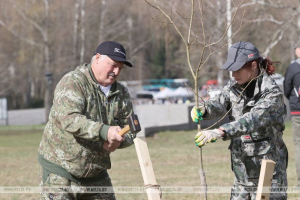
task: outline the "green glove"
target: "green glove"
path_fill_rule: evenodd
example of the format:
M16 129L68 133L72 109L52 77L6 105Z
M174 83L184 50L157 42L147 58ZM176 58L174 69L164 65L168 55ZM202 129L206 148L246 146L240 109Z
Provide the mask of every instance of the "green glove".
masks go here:
M195 137L195 145L199 147L204 146L208 143L213 142L211 143L218 141L216 140L222 137L222 131L218 129L213 129L215 130L208 130L199 132Z
M203 119L202 116L203 116L205 112L205 108L204 105L199 105L199 107L196 106L195 105L191 111L191 117L193 121L194 122L198 123L200 119L201 120Z

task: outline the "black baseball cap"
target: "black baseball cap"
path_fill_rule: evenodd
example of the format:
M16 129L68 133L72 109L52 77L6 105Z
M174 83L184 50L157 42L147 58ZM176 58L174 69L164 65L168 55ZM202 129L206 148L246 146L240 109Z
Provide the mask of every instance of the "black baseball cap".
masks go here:
M117 61L124 62L126 66L132 67L132 64L128 61L126 59L126 53L124 47L120 44L116 42L112 41L108 41L104 42L99 45L94 53L95 56L98 53L102 55L106 55L107 56L113 60Z
M241 42L236 43L233 45L232 45L228 51L228 55L226 63L220 68L223 69L231 71L236 71L243 67L245 63L256 59L261 57L258 50L252 43L240 41Z

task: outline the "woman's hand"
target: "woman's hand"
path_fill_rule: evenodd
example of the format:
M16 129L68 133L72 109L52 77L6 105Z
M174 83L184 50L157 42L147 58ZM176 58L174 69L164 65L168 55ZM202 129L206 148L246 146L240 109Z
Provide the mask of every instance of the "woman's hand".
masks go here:
M212 130L201 131L195 136L195 140L196 146L200 147L206 145L208 143L213 142L211 143L218 141L216 140L220 138L224 135L222 130L220 129L216 129Z
M195 105L191 111L191 117L193 121L197 123L201 120L202 120L202 117L205 113L205 109L204 105L200 104L202 105L197 106L199 107L196 106Z

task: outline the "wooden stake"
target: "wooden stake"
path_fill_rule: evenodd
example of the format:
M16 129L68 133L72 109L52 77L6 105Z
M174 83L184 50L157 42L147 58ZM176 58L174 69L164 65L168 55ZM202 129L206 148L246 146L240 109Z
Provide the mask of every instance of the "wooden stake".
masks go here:
M160 200L160 193L159 186L155 187L157 184L153 168L148 149L147 144L144 137L140 138L139 139L138 137L134 139L135 146L141 170L145 186L150 186L146 189L147 195L149 200Z
M269 200L271 184L272 184L272 180L274 169L276 163L275 162L271 160L267 160L263 159L262 162L260 174L258 186L257 191L256 200Z

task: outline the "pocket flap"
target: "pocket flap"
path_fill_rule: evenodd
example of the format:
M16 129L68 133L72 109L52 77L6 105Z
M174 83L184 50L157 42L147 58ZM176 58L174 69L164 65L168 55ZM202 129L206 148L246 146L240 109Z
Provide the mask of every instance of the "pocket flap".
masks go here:
M261 141L259 142L242 142L242 150L246 157L247 156L251 156L264 155L270 152L271 146L269 142L270 141Z

